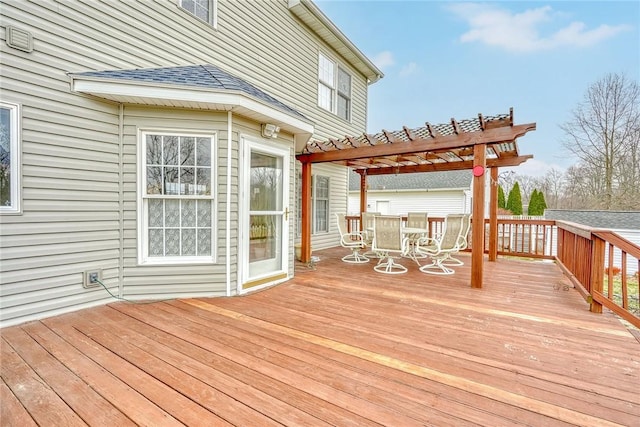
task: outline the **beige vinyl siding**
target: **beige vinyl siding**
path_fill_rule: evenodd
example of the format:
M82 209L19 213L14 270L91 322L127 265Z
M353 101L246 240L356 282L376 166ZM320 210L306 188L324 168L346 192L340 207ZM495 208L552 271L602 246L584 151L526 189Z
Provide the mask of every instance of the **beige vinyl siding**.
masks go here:
M5 38L5 27L10 24L33 35L34 52L21 52L0 42L0 94L5 101L21 104L22 130L23 215L0 217L1 307L0 326L99 304L113 300L102 288L83 289L83 271L102 269L103 281L115 295L122 291L125 298L166 297L181 295L222 295L226 289L226 199L227 113L147 108L124 106L124 136L121 157L119 133L119 105L70 91L68 73L87 71L212 63L244 79L296 109L317 125L316 139L362 133L366 129L366 79L298 21L287 9L287 0L256 2L219 0L217 31L178 7L177 0L136 1L88 0L27 2L22 0L0 0L0 37ZM216 131L217 156L216 207L217 233L216 264L191 266L137 266L137 127L207 128ZM352 75L352 123L348 123L317 107L317 65L319 49L332 53ZM234 115L232 165L231 246L231 280L233 292L237 275L238 201L238 132L252 132L259 136L259 124ZM346 169L339 168L331 172L332 194L346 194ZM327 246L336 233L314 238L315 247ZM341 202L332 197L331 210L346 210L346 195ZM292 139L291 135L282 134L279 138Z
M126 106L124 110L124 161L126 172L124 176L124 268L124 292L127 297L136 298L145 296L168 297L191 295L224 295L226 291L225 266L224 259L226 218L224 217L226 206L220 204L226 201L226 159L222 184L220 162L226 158L226 144L227 114L223 112L214 112ZM138 265L138 249L142 242L138 242L138 218L137 214L138 202L137 185L139 130L181 132L199 132L216 135L214 150L214 200L212 237L215 243L215 264L177 265ZM221 142L221 132L225 138ZM225 147L222 154L220 147ZM232 227L237 228L235 222Z
M339 233L335 218L335 213L343 213L347 211L347 183L346 179L347 173L347 168L330 164L314 164L312 167L312 175L324 176L329 177L330 188L329 195L329 232L320 232L312 234L311 244L314 250L317 250L332 247L339 245Z

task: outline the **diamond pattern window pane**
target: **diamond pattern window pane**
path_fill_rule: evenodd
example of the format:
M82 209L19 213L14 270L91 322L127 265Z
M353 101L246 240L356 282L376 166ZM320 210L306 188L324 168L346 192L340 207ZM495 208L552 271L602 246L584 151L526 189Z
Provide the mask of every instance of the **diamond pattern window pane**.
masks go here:
M176 256L180 255L180 229L165 229L165 256Z
M163 220L164 216L163 212L163 208L164 202L160 199L149 199L148 217L149 227L163 227Z
M211 227L211 201L197 201L197 223L198 227Z
M182 256L196 256L196 229L182 229Z
M165 200L165 227L180 227L180 200Z
M182 201L181 210L181 215L182 219L181 223L182 227L196 227L196 200L186 200Z
M206 229L198 228L198 256L211 256L211 229Z
M164 256L164 231L161 229L149 229L149 256Z

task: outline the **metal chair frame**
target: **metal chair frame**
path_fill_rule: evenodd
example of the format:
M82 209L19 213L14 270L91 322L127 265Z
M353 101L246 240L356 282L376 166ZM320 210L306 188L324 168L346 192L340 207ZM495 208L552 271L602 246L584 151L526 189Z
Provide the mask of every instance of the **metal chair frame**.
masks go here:
M363 235L358 231L346 232L346 215L336 213L336 219L340 235L340 243L342 247L350 249L352 253L341 258L343 262L360 264L358 263L366 263L371 260L359 252L366 247L366 244Z

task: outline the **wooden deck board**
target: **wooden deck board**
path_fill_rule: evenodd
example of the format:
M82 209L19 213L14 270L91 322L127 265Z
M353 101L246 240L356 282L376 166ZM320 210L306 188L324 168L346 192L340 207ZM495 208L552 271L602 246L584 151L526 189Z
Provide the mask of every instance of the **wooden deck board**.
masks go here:
M553 263L504 260L486 264L484 289L470 288L468 261L453 276L439 277L420 273L411 260L401 260L411 271L395 277L373 272L373 264L357 265L341 263L342 248L317 252L321 259L314 270L298 264L294 280L243 297L175 300L146 304L115 303L0 330L2 349L0 392L2 425L125 425L348 426L595 425L637 426L640 419L640 344L610 311L600 315L589 313L588 306Z

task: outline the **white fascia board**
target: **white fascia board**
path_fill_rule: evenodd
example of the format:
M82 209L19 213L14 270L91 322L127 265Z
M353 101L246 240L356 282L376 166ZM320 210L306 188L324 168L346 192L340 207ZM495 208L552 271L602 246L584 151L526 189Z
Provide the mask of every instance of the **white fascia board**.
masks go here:
M288 6L290 11L299 18L304 21L308 19L305 13L309 13L314 20L326 28L333 37L327 37L325 34L315 33L322 39L337 51L342 51L345 49L352 53L353 57L348 59L353 60L353 65L361 71L368 79L370 85L381 79L384 75L381 70L358 49L326 15L310 0L288 0ZM356 63L360 60L361 64Z
M221 91L204 88L180 87L150 82L144 83L125 81L118 81L96 78L86 78L71 76L71 91L91 94L96 96L107 95L112 99L119 97L133 97L159 100L168 100L206 104L221 104L242 107L254 112L268 117L276 122L284 124L291 128L294 134L314 134L314 124L267 105L243 92L227 90Z

